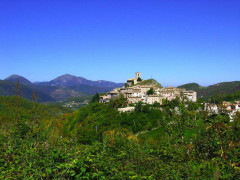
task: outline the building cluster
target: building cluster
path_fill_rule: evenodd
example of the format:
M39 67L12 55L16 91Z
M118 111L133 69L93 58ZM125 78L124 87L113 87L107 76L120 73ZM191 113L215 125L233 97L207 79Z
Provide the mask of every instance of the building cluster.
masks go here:
M216 114L220 113L221 112L226 111L228 114L230 118L230 120L232 120L234 115L236 115L237 112L240 112L240 101L235 101L235 103L228 102L226 101L222 101L224 102L220 105L206 103L205 105L205 109L203 109L211 113Z
M162 104L163 100L163 99L172 100L176 98L177 97L183 98L190 101L196 102L197 98L197 93L194 91L188 91L184 89L180 88L171 87L163 88L158 86L152 85L140 85L139 81L141 81L140 73L136 71L136 75L135 78L129 79L128 79L126 85L125 83L125 87L117 88L114 89L103 96L100 96L100 102L108 102L112 99L116 98L117 97L121 94L128 100L128 104L131 104L136 103L140 101L148 104L152 104L156 102ZM149 94L148 92L152 87L153 93Z

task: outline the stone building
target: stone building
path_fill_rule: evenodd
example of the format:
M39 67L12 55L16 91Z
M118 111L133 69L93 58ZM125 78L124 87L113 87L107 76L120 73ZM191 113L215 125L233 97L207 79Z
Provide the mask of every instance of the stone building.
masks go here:
M146 103L150 104L154 104L156 102L162 104L162 99L164 98L158 95L149 95L147 98L147 99Z
M140 72L136 72L135 74L135 78L132 78L127 80L127 84L130 86L132 86L136 84L137 84L139 78L142 78L140 76Z

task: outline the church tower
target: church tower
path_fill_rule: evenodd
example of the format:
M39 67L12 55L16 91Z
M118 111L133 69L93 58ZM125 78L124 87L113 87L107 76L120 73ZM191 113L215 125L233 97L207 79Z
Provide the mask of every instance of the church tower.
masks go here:
M140 72L136 72L135 75L135 79L137 80L140 76Z

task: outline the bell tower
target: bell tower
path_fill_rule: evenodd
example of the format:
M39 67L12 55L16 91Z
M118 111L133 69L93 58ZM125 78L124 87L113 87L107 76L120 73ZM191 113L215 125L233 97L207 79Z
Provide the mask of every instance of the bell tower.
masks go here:
M137 80L140 76L140 72L136 72L135 75L135 79Z

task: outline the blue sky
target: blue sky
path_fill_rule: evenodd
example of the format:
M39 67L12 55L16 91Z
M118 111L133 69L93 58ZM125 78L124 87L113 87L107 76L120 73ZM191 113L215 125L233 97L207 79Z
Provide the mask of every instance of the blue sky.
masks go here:
M225 81L240 80L239 72L240 54L240 0L180 0L70 0L53 0L49 1L41 0L0 0L0 80L12 74L19 74L33 81L46 81L66 73L87 78L93 80L108 80L116 82L123 82L127 79L133 77L136 71L142 72L142 79L154 78L165 86L170 85L174 86L190 82L196 82L202 85L207 85Z

